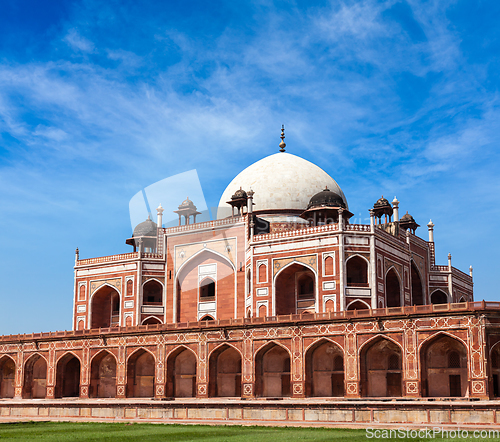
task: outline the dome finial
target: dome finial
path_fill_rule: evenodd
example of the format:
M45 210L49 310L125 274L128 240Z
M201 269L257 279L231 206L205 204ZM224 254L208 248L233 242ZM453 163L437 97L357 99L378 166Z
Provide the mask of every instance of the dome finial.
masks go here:
M280 152L285 152L285 149L286 145L284 141L285 136L284 133L284 125L282 125L281 134L280 139L281 137L281 143L279 144L280 150Z

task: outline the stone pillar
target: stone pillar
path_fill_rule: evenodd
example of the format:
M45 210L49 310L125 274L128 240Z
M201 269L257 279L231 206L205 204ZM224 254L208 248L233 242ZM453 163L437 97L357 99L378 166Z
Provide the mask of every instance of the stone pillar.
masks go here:
M358 368L358 363L357 338L354 325L351 323L346 324L345 343L345 357L344 361L345 383L344 396L347 398L355 398L360 397L360 382Z
M376 310L377 306L377 286L376 263L375 240L374 212L373 209L370 209L370 272L370 276L371 298L371 308Z
M90 382L90 358L89 341L84 341L83 343L82 358L81 363L80 386L80 398L84 399L89 398Z
M300 397L305 397L305 392L304 369L303 363L304 359L303 351L303 340L300 326L293 329L293 336L291 342L291 396L295 398Z
M18 349L16 355L16 365L15 384L15 388L14 399L21 399L22 397L23 384L24 374L24 357L22 349L22 344L18 344Z
M243 342L243 348L242 371L242 397L251 398L255 396L255 388L254 369L253 362L254 364L253 351L253 344L250 333L249 331L245 331L245 336Z
M116 398L126 398L126 386L127 382L126 375L126 357L127 349L125 345L120 345L118 348L118 360L116 378Z
M198 348L198 364L197 369L196 392L196 397L201 398L208 398L208 376L207 349L206 334L201 332L199 339Z
M160 399L165 397L165 363L164 365L165 357L165 345L163 342L157 344L156 353L155 376L154 395L156 399Z
M406 397L421 397L421 386L420 384L418 366L419 362L417 336L415 325L413 321L410 319L406 321L406 325L403 331L403 341L404 355L402 363L403 377L403 383L404 389L402 393Z
M469 397L485 399L489 399L486 353L486 339L484 315L477 317L470 317L468 324L468 339L469 343L468 360L469 392Z
M55 399L56 370L56 356L55 343L50 341L49 345L49 349L47 371L47 380L46 395L46 399Z
M340 303L339 310L345 310L345 290L344 283L345 267L344 246L344 242L343 227L344 229L343 220L343 210L341 207L338 212L339 214L339 223L338 221L339 229L339 281Z

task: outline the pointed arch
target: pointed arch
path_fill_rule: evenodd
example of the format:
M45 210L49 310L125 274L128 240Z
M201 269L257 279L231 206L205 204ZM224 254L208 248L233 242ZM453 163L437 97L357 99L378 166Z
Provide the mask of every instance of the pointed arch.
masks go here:
M107 283L100 286L92 293L90 301L90 316L89 321L91 329L104 328L120 325L121 299L121 293L117 288Z
M413 305L421 305L425 304L425 300L423 279L420 271L418 267L413 259L411 259L410 271L411 277L411 297Z
M235 347L227 343L223 343L212 350L209 356L209 396L214 397L237 397L241 396L241 391L242 353Z
M346 310L356 310L371 309L371 306L365 301L361 299L356 299L352 301L346 306Z
M56 398L71 397L79 397L80 383L81 361L73 352L69 351L61 355L56 362L56 377L55 396Z
M346 268L346 280L347 286L356 287L368 287L369 261L363 256L359 254L355 254L348 257L345 262Z
M272 315L281 315L301 313L306 310L312 310L317 311L318 297L317 271L311 266L305 263L297 261L292 261L281 268L273 277L272 294ZM308 281L300 281L308 277Z
M264 397L285 397L290 396L291 373L290 369L291 355L288 349L281 344L271 340L257 351L254 358L256 395Z
M398 397L402 396L403 389L402 368L403 353L401 345L393 339L387 336L378 334L367 341L360 347L359 352L361 387L361 394L365 397Z
M46 398L47 368L47 360L38 352L29 356L24 365L24 373L22 397L27 399L36 398Z
M402 288L403 286L402 279L397 270L393 265L387 271L385 275L386 304L387 307L400 307L403 305L402 298Z
M490 396L496 398L500 397L500 340L490 348L489 357L491 376L492 387Z
M168 355L166 360L167 370L167 383L166 388L167 396L174 397L196 397L196 382L198 358L195 352L188 347L181 345L172 350Z
M165 289L164 285L161 281L156 278L151 278L142 283L142 305L163 305L164 295Z
M444 304L449 303L450 296L443 290L441 289L436 289L434 290L433 290L430 296L430 300L431 304Z
M16 364L14 359L8 355L3 355L0 359L0 398L13 398L15 394L15 384Z
M116 380L117 360L114 354L106 350L102 350L91 358L90 367L91 367L90 386L89 397L100 398L114 398L116 395Z
M142 321L141 325L146 325L159 324L163 324L163 322L156 316L150 315L152 316L149 316Z
M156 359L153 353L146 348L140 347L128 356L127 361L127 397L154 397L154 383L155 377Z
M420 345L419 352L421 364L421 376L422 394L426 397L460 397L467 396L468 388L468 371L467 348L466 343L461 339L448 333L439 332L428 338Z
M236 268L232 261L222 254L211 249L204 248L193 255L182 264L177 271L174 278L173 317L174 322L183 321L197 321L199 308L198 304L200 287L199 286L199 276L198 271L199 265L213 261L217 264L217 274L212 276L216 276L216 283L214 297L216 312L223 302L226 306L228 302L234 303L234 315L237 316L236 277ZM225 288L224 299L217 297L217 285L221 282ZM233 287L232 293L227 292L229 287ZM192 301L194 297L197 301L195 304Z
M338 343L326 338L320 338L306 349L305 354L305 374L306 396L325 397L342 397L344 394L344 351Z

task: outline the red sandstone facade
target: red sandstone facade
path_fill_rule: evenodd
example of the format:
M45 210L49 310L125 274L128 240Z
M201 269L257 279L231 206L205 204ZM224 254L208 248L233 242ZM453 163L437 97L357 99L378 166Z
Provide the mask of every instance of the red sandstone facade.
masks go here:
M128 243L134 246L134 252L91 259L75 259L73 331L0 337L0 397L26 398L89 397L463 397L491 398L500 395L498 355L500 348L500 303L473 303L472 274L466 274L449 265L435 265L433 225L429 223L429 242L415 235L417 225L409 215L398 219L398 201L379 200L371 211L371 224L352 224L343 192L324 190L300 207L300 201L279 209L258 206L259 194L248 193L240 189L231 199L233 215L218 220L163 228L161 206L156 224L149 220L137 227ZM179 208L179 219L199 213L188 198ZM268 226L264 233L258 229L259 223ZM286 161L297 161L282 154Z

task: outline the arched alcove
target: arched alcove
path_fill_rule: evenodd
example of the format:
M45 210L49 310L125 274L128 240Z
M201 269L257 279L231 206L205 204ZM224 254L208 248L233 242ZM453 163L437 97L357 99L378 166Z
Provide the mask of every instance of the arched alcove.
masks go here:
M28 359L25 364L23 388L23 398L31 399L32 398L46 398L47 370L47 364L45 360L42 356L35 354Z
M154 397L155 362L154 357L147 351L143 349L138 350L129 357L127 364L127 397Z
M344 394L344 372L343 353L340 347L327 340L322 340L309 348L305 356L306 386L306 396L321 397L342 397Z
M461 397L466 396L468 387L467 364L467 350L464 344L458 340L447 335L440 335L430 340L423 345L420 352L420 358L422 366L422 388L423 396L430 397Z
M55 396L56 398L71 397L79 397L80 377L81 366L78 358L71 353L67 353L58 360L56 370L56 381Z
M267 397L285 397L290 396L290 355L286 349L274 343L269 343L257 352L255 359L255 368L256 396Z
M395 342L383 337L379 337L366 344L362 349L360 356L361 380L361 392L363 397L398 397L402 396L402 354L401 349Z
M180 347L170 354L167 360L167 396L176 397L196 397L196 385L197 363L196 357L193 352L185 347Z
M92 359L91 366L90 397L97 398L114 398L116 395L116 357L107 351L102 351Z
M5 357L0 358L0 398L13 398L15 393L15 375L16 369L14 360L9 357L5 356Z
M241 354L234 348L226 344L213 351L209 359L209 395L212 397L237 397L241 396Z

